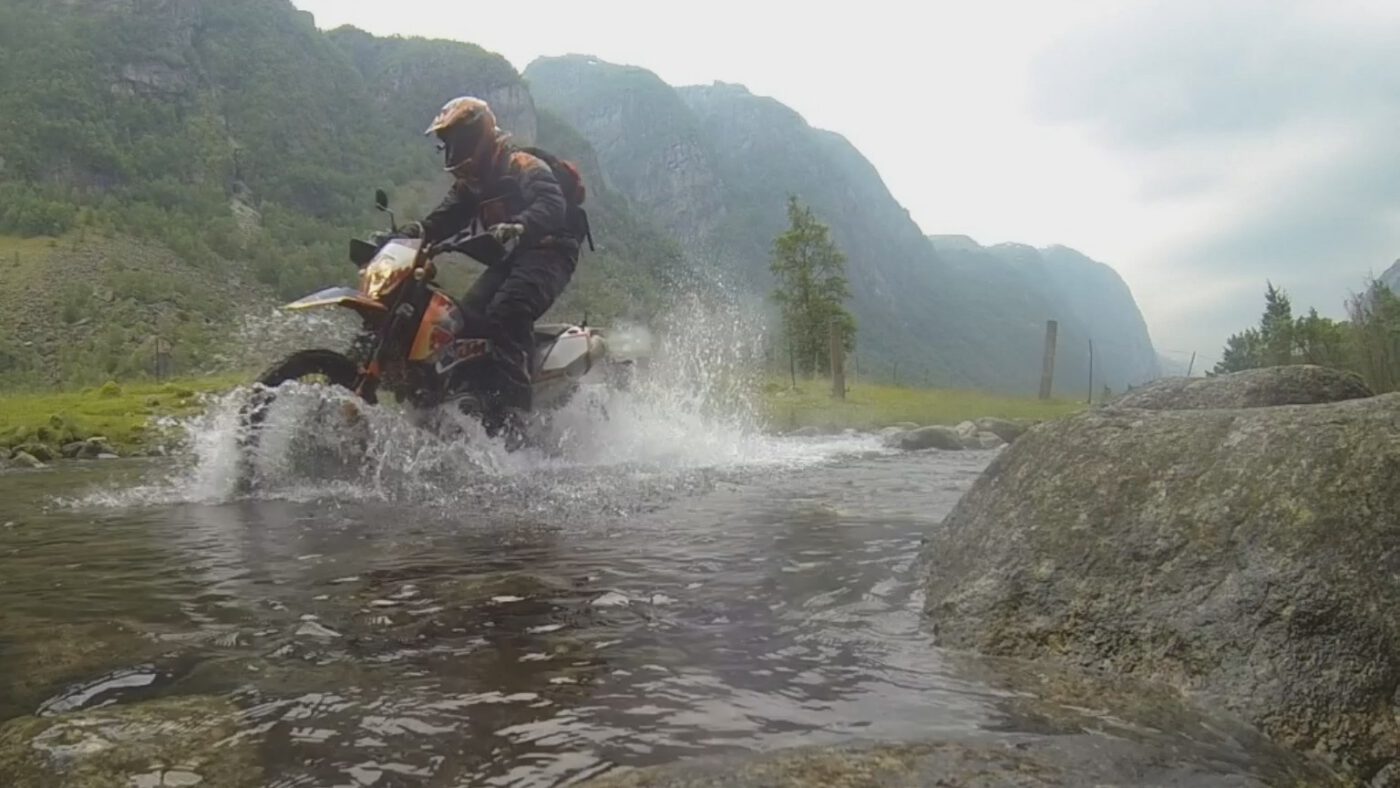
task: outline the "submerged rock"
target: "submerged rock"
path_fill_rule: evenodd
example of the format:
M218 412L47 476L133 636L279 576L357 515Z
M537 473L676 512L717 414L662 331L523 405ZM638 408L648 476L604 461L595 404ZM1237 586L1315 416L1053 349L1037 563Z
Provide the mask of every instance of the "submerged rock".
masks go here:
M1170 378L1153 382L1129 392L1112 403L1113 407L1165 410L1248 408L1298 404L1317 404L1372 397L1373 393L1356 373L1309 365L1294 365L1251 370L1205 378Z
M200 785L238 787L263 785L256 740L236 737L240 732L238 709L220 698L194 696L164 699L44 718L24 717L0 725L0 785L26 786L59 785L72 787Z
M665 766L607 776L584 784L590 788L699 788L703 786L773 788L824 786L831 788L922 788L926 786L977 786L981 788L1072 788L1091 785L1187 785L1205 788L1270 788L1281 785L1336 786L1342 784L1322 772L1304 769L1257 772L1249 764L1207 760L1193 761L1164 746L1161 752L1133 741L1099 737L1076 731L1062 736L1026 738L1008 736L1000 740L945 740L908 743L868 743L832 746L815 746L758 754L696 759Z
M1153 785L1158 786L1338 786L1344 784L1324 765L1279 746L1236 718L1194 706L1170 688L1119 677L1096 677L1050 665L984 658L963 654L945 654L950 669L970 686L985 685L991 719L985 727L939 739L897 743L855 742L682 761L671 765L610 775L586 784L592 788L687 788L703 786L836 786L843 788L890 786L975 786L1004 788Z
M155 644L132 629L113 623L69 624L27 619L21 616L0 617L0 644L7 640L15 644L7 650L7 664L13 669L0 674L0 719L32 712L40 702L72 681L104 672L124 663L142 659L155 649Z
M1033 659L1047 659L1156 680L1223 704L1289 747L1328 754L1351 774L1384 785L1400 784L1381 771L1400 761L1400 725L1393 706L1400 681L1400 567L1400 511L1400 394L1328 404L1232 410L1097 410L1037 427L998 457L927 543L927 608L941 646Z

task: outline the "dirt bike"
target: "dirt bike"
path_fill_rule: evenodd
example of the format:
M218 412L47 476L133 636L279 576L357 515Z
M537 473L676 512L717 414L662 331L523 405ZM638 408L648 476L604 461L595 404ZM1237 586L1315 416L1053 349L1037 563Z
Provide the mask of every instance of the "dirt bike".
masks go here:
M504 424L481 381L492 372L492 343L481 317L472 313L436 284L436 256L451 252L465 255L489 266L509 265L513 242L504 244L488 233L461 236L427 248L420 239L400 236L384 191L376 192L376 208L389 214L392 232L375 243L352 239L349 259L360 269L358 287L329 287L286 305L287 309L299 311L327 307L350 308L362 318L362 329L345 352L317 348L299 351L272 365L257 378L254 398L245 412L245 421L253 441L279 386L292 381L312 381L345 388L367 403L374 405L385 390L420 414L448 407L486 422L489 434L510 427L508 440L520 445L520 421ZM603 332L583 324L535 325L533 351L528 360L533 410L542 411L562 407L578 391L586 375L598 368L626 365L610 358ZM610 380L619 374L608 368Z

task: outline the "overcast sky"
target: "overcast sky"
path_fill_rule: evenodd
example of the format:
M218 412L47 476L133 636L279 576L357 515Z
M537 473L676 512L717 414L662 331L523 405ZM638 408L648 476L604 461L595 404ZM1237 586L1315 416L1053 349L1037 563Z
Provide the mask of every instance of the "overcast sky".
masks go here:
M1183 361L1193 349L1213 360L1227 334L1258 321L1266 278L1288 289L1295 302L1340 318L1345 297L1400 255L1400 2L1249 0L1104 1L865 2L832 4L719 0L687 4L614 0L530 0L520 4L445 0L293 0L327 28L349 23L378 34L422 35L471 41L505 56L521 70L536 57L575 52L648 68L672 84L736 82L795 107L811 124L846 135L875 165L892 191L927 233L966 233L985 245L1007 241L1072 246L1119 269L1134 291L1160 350Z

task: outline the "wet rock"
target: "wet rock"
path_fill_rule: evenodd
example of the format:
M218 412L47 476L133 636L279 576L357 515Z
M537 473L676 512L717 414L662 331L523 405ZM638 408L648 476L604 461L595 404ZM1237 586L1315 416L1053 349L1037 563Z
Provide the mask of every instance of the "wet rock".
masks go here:
M1039 426L1002 453L927 543L927 608L941 646L1033 659L1047 659L1156 680L1223 704L1281 742L1301 750L1327 753L1352 775L1367 780L1400 758L1400 724L1392 710L1400 673L1400 586L1392 580L1400 571L1400 484L1400 394L1328 404L1230 410L1098 410Z
M1000 448L1008 443L992 432L978 432L964 444L970 449L992 450Z
M50 448L43 444L30 442L22 445L15 449L15 453L26 453L43 463L52 462L55 458L54 454Z
M976 424L971 421L963 421L954 428L955 431L965 443L973 440L979 430Z
M977 419L976 424L980 431L992 433L1006 443L1013 443L1025 433L1035 423L1025 420L1013 420L990 417Z
M0 616L0 641L18 644L7 651L7 671L0 673L0 719L20 713L30 713L41 701L59 691L69 682L94 675L143 658L152 652L155 645L130 628L113 623L65 624L44 620L33 620L18 615Z
M906 451L915 451L928 449L959 450L964 448L962 437L954 429L943 426L930 426L898 433L887 437L884 441L885 446Z
M76 459L85 445L85 441L73 441L62 445L60 452L63 457L69 459Z
M239 787L263 785L256 740L252 738L234 738L240 731L238 708L219 698L191 696L109 707L47 718L22 717L0 725L0 784L20 786L60 785L73 787L203 785Z
M804 438L820 437L827 434L826 430L815 426L809 426L800 428L789 433L789 437Z
M33 455L23 451L16 451L10 460L17 466L22 468L37 469L41 469L47 466Z
M118 453L113 449L104 437L93 437L84 442L82 447L78 450L77 459L88 460L100 459L103 454L115 455Z
M1205 378L1172 378L1156 381L1131 391L1112 403L1112 407L1156 410L1174 410L1265 407L1298 404L1317 404L1372 397L1373 393L1356 373L1309 365L1295 365L1251 370Z

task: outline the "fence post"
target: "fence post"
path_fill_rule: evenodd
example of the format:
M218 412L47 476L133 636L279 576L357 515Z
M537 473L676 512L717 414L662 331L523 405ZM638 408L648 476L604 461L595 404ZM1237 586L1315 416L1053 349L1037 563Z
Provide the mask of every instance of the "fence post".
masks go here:
M1089 348L1089 369L1088 367L1089 378L1088 395L1087 404L1093 405L1094 383L1094 361L1095 363L1093 341L1091 337L1088 342Z
M846 386L844 366L844 344L840 325L834 320L830 325L830 341L831 367L833 382L833 388L832 397L838 400L844 400L846 395Z
M155 339L155 378L159 381L164 380L170 372L170 343L164 338L157 336Z
M1057 320L1048 320L1046 326L1046 335L1043 368L1039 396L1041 400L1049 400L1052 394L1058 327Z

